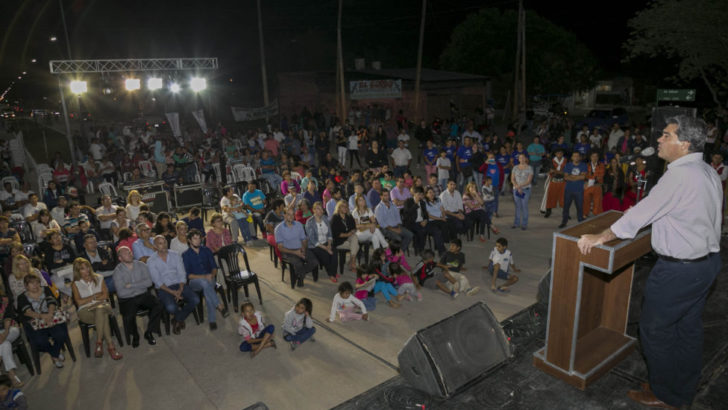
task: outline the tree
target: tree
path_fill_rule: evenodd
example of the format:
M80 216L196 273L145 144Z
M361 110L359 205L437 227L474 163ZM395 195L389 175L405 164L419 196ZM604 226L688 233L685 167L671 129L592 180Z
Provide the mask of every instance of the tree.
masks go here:
M590 88L595 82L599 74L597 60L588 48L572 33L531 12L526 12L526 33L527 85L529 94L563 93ZM440 64L443 69L460 71L496 77L513 76L517 36L517 12L513 10L500 11L494 8L486 8L472 15L454 29L449 43L440 57Z
M728 23L728 3L724 0L657 0L629 21L630 36L623 46L628 54L627 59L633 59L639 56L674 58L678 61L676 76L685 81L701 79L712 94L714 102L719 105L719 97L728 92Z

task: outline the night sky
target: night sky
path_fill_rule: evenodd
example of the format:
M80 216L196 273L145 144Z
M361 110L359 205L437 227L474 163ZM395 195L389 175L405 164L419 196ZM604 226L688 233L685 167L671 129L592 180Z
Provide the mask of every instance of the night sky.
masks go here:
M138 1L63 0L74 59L174 57L219 57L220 67L216 81L225 83L233 99L243 103L253 103L261 98L257 20L254 0L221 1ZM3 30L0 46L0 93L14 80L17 84L8 98L32 100L53 92L54 80L48 73L48 60L66 59L67 55L58 0L3 0L0 4L0 20ZM269 79L273 83L276 72L334 69L337 0L263 0L263 21ZM346 66L352 66L354 57L366 57L368 61L381 60L383 68L415 67L421 3L410 0L344 0L343 37ZM648 1L614 2L595 8L594 2L574 1L545 2L526 0L526 7L575 33L596 54L608 74L629 74L630 68L619 63L623 56L621 45L627 36L626 21ZM439 56L449 40L452 29L468 15L483 7L517 8L517 1L489 0L428 0L424 66L436 68ZM22 81L15 79L23 70L29 72ZM54 44L49 41L51 34L59 38Z

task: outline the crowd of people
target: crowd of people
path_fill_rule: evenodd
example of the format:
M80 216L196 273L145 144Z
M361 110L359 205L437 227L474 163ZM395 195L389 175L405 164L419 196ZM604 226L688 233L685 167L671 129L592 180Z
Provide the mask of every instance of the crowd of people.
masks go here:
M165 311L170 318L173 332L180 335L188 317L203 299L211 331L216 329L218 316L228 317L227 302L217 294L225 282L216 255L223 249L238 243L255 246L265 240L277 257L294 271L293 281L301 288L307 274L324 269L330 281L338 284L328 320L368 319L380 293L388 305L396 309L403 300L424 300L423 288L453 297L478 293L467 278L462 240L486 242L490 231L498 235L499 200L508 192L516 205L512 229L528 230L530 193L539 176L547 176L541 211L546 218L558 206L564 207L560 227L569 223L569 209L574 202L577 221L610 209L625 210L649 193L647 163L639 153L648 146L640 128L621 129L617 124L607 133L585 129L575 133L573 145L568 130L555 134L546 127L526 146L511 128L503 137L465 119L410 126L404 117L385 123L367 118L343 123L302 116L297 124L282 122L280 127L232 132L220 124L205 134L192 130L179 139L153 129L101 128L90 131L88 148L78 166L67 165L59 155L51 161L52 179L36 194L16 171L17 184L6 182L0 195L0 258L3 264L3 328L0 334L0 355L14 387L21 385L9 345L21 335L13 320L20 322L33 349L49 353L56 367L63 367L63 346L68 337L69 306L75 306L79 320L96 326L95 357L103 357L105 347L114 361L123 358L112 340L108 317L113 314L111 300L118 299L123 324L136 348L142 337L153 346ZM131 188L125 198L101 194L98 206L88 206L93 189L105 181L120 189L151 181L163 181L167 189L203 182L206 191L220 191L218 209L206 223L201 208L193 207L182 219L176 211L153 212L139 191ZM266 347L275 347L274 326L248 301L240 306L239 332L244 339L239 349L254 356ZM504 293L519 280L506 237L497 240L485 267L493 293ZM285 314L282 337L294 348L313 338L312 301L304 297ZM242 183L232 178L232 168L240 163L255 170L255 177ZM719 149L710 159L724 183L728 174ZM136 314L148 312L145 331L137 331ZM411 268L405 256L411 250L421 259ZM346 260L355 280L342 280Z

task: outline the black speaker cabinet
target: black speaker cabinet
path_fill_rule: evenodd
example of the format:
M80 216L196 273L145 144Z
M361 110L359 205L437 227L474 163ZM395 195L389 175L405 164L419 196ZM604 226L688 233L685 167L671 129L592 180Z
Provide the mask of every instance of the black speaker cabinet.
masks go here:
M506 336L496 319L486 304L480 302L458 313L419 331L407 341L398 356L400 373L410 385L435 397L449 397L474 380L498 366L513 355Z
M201 184L196 184L192 185L174 186L175 203L177 208L189 208L195 206L201 207L203 204L203 190Z
M158 191L156 192L149 192L142 194L142 198L143 202L149 205L150 209L153 213L157 214L161 212L170 212L171 207L170 206L168 194L166 191Z

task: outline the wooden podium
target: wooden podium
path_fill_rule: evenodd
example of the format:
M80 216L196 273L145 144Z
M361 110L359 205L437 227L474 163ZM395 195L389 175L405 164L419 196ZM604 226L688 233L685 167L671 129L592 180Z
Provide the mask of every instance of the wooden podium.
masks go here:
M554 233L548 321L545 346L534 354L534 365L541 370L565 381L583 390L627 356L635 346L636 340L626 334L626 330L634 268L634 261L651 250L651 234L649 229L642 230L633 240L615 240L593 249L589 255L582 255L577 246L577 242L581 235L600 233L621 217L622 212L608 211L570 228Z

